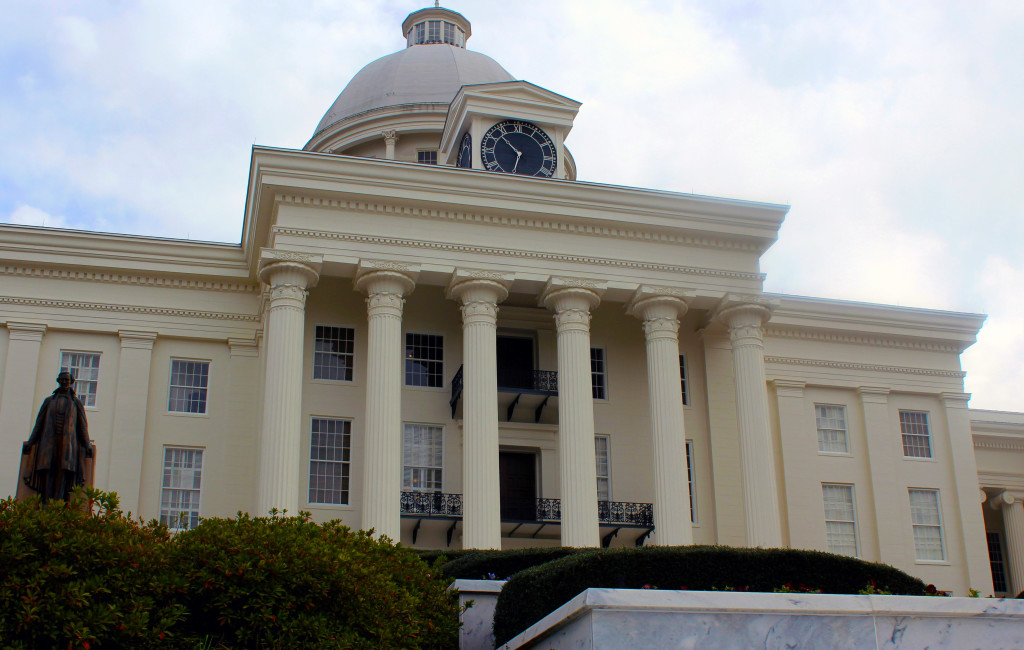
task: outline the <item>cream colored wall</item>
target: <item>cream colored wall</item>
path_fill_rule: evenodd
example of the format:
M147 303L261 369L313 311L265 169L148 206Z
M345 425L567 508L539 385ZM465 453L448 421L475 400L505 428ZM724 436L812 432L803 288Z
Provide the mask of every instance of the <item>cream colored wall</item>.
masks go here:
M440 133L406 133L400 132L395 147L395 161L417 162L419 150L437 150L439 146ZM347 155L381 159L385 158L385 142L382 135L378 140L363 143L347 148L343 153Z

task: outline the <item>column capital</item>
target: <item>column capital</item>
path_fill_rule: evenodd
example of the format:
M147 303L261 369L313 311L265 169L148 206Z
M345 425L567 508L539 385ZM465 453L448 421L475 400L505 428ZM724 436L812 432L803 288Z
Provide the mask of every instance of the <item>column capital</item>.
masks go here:
M626 308L627 313L643 320L649 320L657 318L680 318L687 312L689 302L697 295L694 290L674 287L651 285L641 285L634 294Z
M992 509L997 510L1014 505L1016 503L1024 502L1024 492L1018 491L1004 490L989 498L987 502Z
M888 402L888 397L891 391L887 388L879 387L862 386L857 388L857 393L860 397L862 402L884 404Z
M453 273L446 290L446 298L453 300L459 300L464 304L478 300L489 300L496 303L503 301L507 297L512 283L515 277L514 273L509 273L478 269L457 268Z
M721 299L710 317L710 321L724 323L729 329L731 333L736 330L753 327L759 329L770 319L772 312L779 306L780 301L776 299L771 299L759 294L744 294L728 293Z
M9 336L11 340L41 341L48 325L37 323L31 323L7 321L6 326L9 331Z
M322 255L293 251L265 248L261 250L259 262L259 279L273 288L277 286L292 285L304 290L315 286L319 278L323 260Z
M396 142L399 138L397 130L392 129L390 130L385 130L381 131L381 135L386 141L390 140L392 144Z
M118 332L122 349L128 348L152 350L155 341L159 335L155 332L148 332L120 330Z
M804 398L804 390L807 384L801 381L780 379L775 379L770 382L776 388L776 392L779 397Z
M235 357L259 357L259 340L257 335L250 339L234 338L229 338L228 341L230 356Z
M383 260L375 260L363 259L358 263L354 283L356 289L372 295L378 293L394 293L400 296L405 296L412 292L419 274L420 265Z
M547 282L539 298L540 305L557 312L569 310L581 310L588 311L598 305L603 294L607 287L607 283L588 279L552 276Z
M945 392L940 394L940 398L946 408L956 408L965 409L969 408L969 401L972 395L970 393L950 392Z

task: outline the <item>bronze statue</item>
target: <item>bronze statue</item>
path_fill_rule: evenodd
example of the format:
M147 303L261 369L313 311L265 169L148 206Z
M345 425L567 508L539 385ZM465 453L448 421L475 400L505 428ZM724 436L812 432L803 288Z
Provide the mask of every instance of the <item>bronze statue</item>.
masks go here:
M23 468L22 479L28 487L41 495L44 501L58 498L67 501L73 488L86 483L87 460L94 457L94 447L89 439L87 422L83 404L72 388L75 379L69 371L61 371L57 378L58 388L42 403L30 438L23 446Z

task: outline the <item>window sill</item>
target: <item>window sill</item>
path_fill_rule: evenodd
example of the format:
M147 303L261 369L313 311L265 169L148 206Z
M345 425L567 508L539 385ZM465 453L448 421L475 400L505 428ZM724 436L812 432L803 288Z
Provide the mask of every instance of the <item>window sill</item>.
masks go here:
M818 455L824 457L847 458L853 458L853 454L849 452L832 452L822 451L818 450Z
M208 418L210 417L209 413L196 413L186 412L166 411L165 415L177 417L198 418Z
M437 387L414 385L403 384L402 389L407 390L418 391L434 393L441 392L449 392L451 388L443 386Z
M952 566L951 562L943 560L926 560L916 559L915 564L921 565L944 566Z
M904 456L903 460L907 461L916 462L929 462L933 463L937 461L935 457L916 457Z
M356 386L360 385L356 380L340 380L322 379L312 378L307 381L312 384L316 384L334 386Z

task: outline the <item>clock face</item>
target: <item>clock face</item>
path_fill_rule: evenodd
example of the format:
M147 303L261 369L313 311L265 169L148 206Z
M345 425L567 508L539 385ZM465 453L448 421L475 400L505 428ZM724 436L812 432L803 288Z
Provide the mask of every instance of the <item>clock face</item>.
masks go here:
M460 168L472 168L472 139L470 133L466 132L462 139L459 155L457 161L456 166Z
M555 148L549 136L534 124L517 120L507 120L491 127L482 138L481 147L482 161L486 170L550 178L554 174L557 164Z

